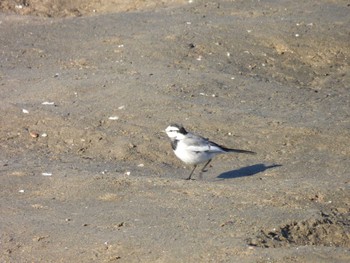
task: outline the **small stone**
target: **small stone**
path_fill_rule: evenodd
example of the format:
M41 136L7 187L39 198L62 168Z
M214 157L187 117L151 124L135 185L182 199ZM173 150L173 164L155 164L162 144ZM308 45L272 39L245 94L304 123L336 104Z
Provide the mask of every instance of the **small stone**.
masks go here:
M39 134L38 133L34 131L30 131L29 133L32 138L38 138L39 136Z

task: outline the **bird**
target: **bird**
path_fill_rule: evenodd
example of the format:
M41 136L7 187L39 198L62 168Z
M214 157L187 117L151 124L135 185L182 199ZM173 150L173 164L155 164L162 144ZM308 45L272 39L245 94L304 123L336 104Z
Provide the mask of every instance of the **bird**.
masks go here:
M193 165L194 167L189 175L185 180L190 180L198 164L205 163L201 171L200 175L207 170L205 169L216 155L220 154L231 153L235 153L256 154L256 152L245 150L237 149L233 149L222 146L203 137L192 133L187 131L183 126L176 124L170 124L165 130L166 134L170 139L172 148L176 156L182 161L187 164Z

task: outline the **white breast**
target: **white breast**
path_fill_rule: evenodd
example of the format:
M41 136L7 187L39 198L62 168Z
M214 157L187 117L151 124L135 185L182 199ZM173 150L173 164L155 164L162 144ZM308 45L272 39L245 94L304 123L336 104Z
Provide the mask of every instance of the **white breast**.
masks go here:
M179 141L177 145L176 149L174 152L177 157L184 162L188 164L197 164L205 162L213 158L214 156L218 154L218 152L214 153L215 152L200 151L196 151L187 146L186 144L181 141Z

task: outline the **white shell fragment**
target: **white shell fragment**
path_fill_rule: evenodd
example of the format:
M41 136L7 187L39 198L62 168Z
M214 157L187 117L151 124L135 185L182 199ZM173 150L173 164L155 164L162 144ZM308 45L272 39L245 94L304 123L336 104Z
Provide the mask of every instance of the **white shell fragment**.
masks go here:
M24 109L22 109L22 112L26 114L30 113L29 112L28 110Z
M52 176L52 173L46 172L42 173L43 176Z
M120 118L117 116L112 116L107 119L111 120L117 120Z
M20 192L18 193L24 193L24 190L22 189L18 191Z
M215 94L209 95L205 93L200 93L201 96L205 96L209 97L209 96L213 97L217 97L217 95Z
M43 105L53 105L56 103L52 102L46 101L41 104Z

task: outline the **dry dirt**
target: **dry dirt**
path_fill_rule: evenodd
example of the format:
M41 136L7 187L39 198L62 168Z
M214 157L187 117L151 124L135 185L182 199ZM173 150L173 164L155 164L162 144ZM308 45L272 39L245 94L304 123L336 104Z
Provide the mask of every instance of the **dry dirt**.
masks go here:
M348 1L336 0L284 1L113 1L1 0L0 27L0 128L0 262L350 262L350 254L350 8ZM190 170L177 160L162 130L174 122L226 146L257 151L257 156L227 155L216 158L201 180L184 181Z

